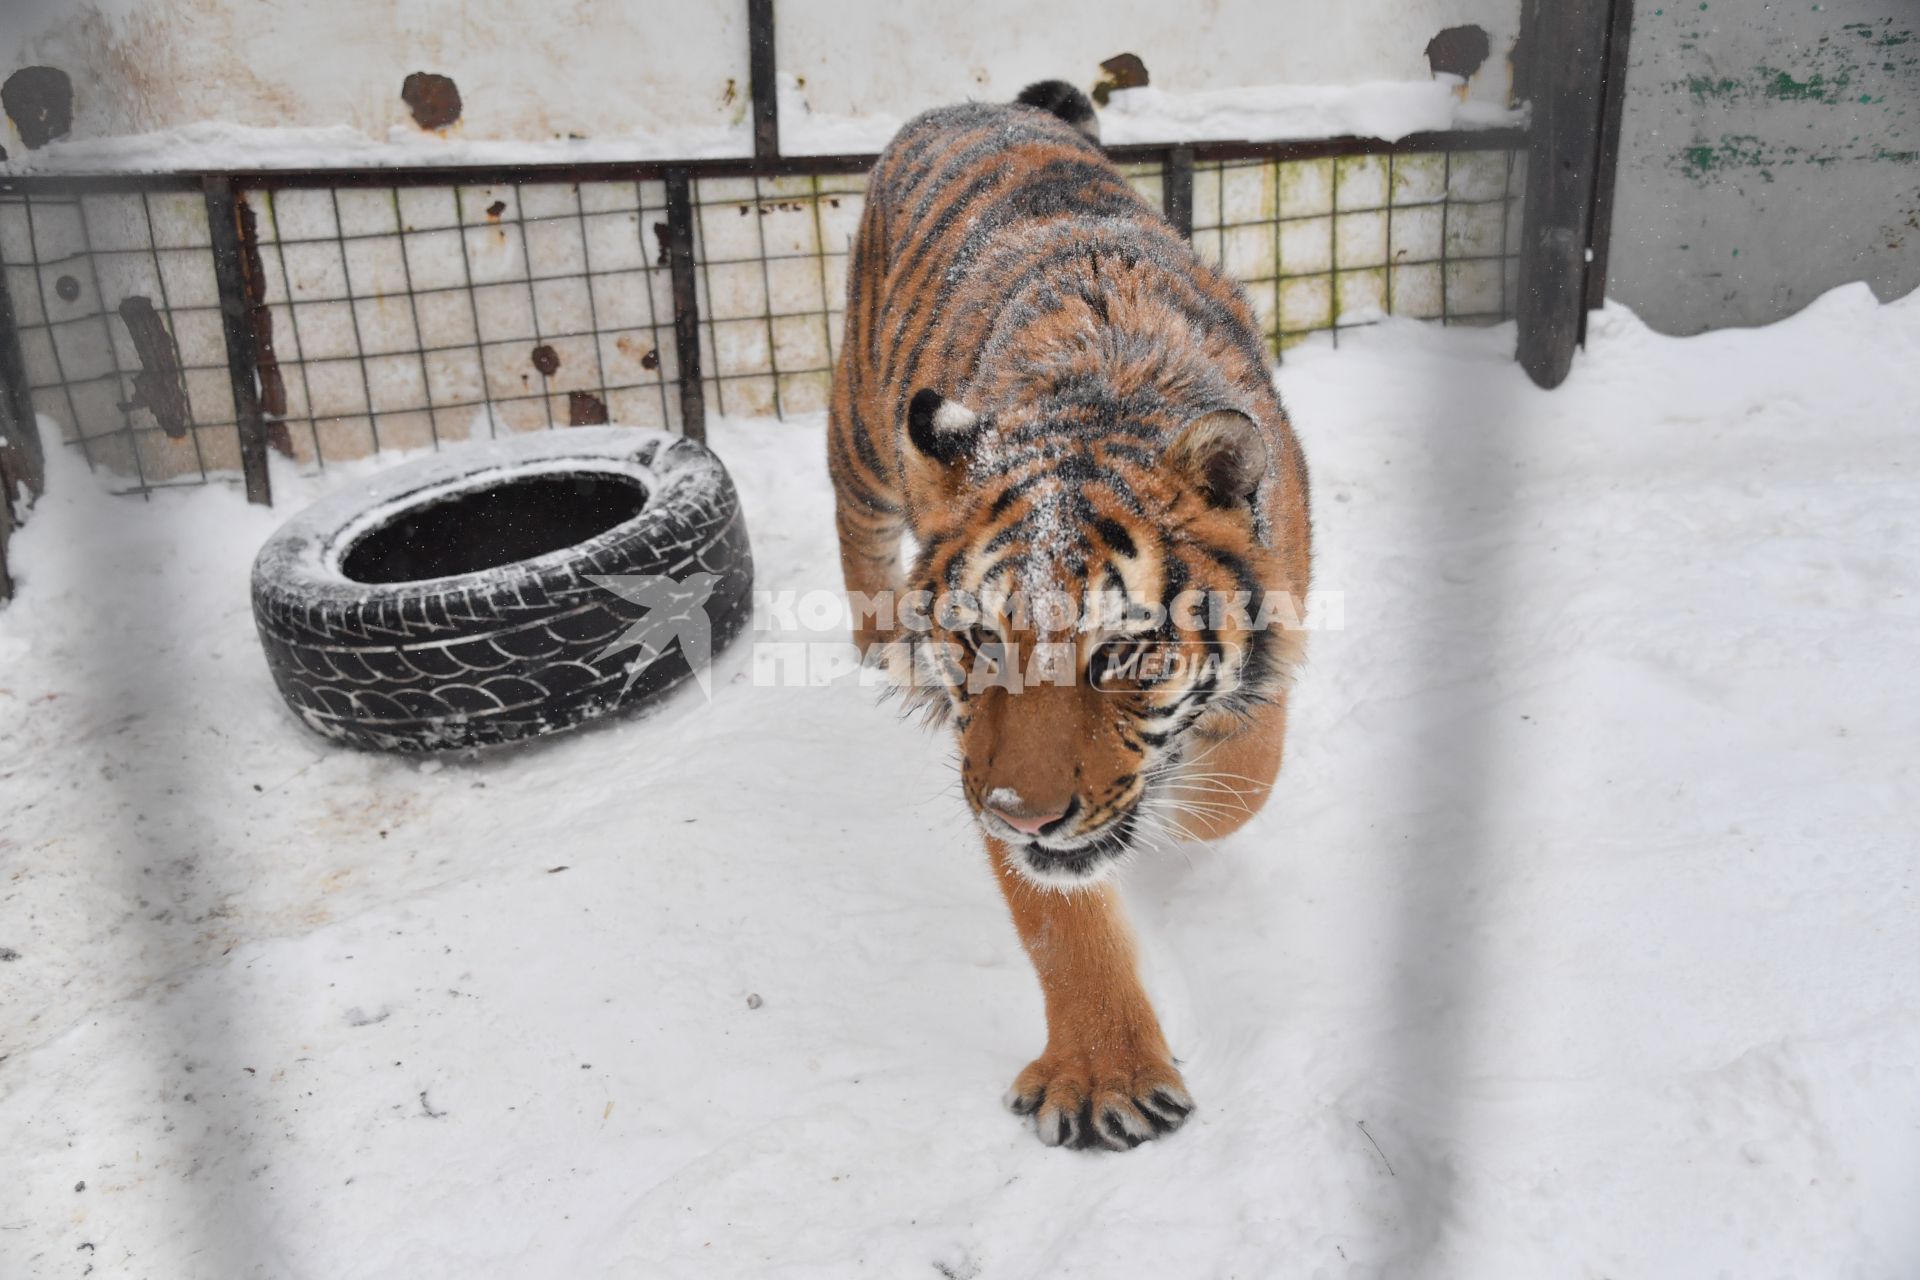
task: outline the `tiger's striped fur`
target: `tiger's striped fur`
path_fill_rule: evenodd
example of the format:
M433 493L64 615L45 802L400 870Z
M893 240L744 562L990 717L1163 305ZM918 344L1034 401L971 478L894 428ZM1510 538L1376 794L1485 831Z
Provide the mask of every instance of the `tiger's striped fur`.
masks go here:
M1255 317L1239 287L1202 262L1072 121L1092 115L1083 95L1053 81L1021 95L1052 106L969 104L932 111L907 124L877 161L850 262L847 322L828 435L843 567L863 652L907 651L943 677L930 693L961 739L963 786L1048 999L1049 1050L1017 1080L1009 1105L1037 1116L1043 1139L1128 1147L1179 1122L1190 1104L1139 984L1107 871L1154 833L1211 836L1233 830L1263 802L1281 761L1287 683L1299 659L1299 633L1228 617L1183 630L1081 624L1097 596L1165 607L1193 592L1249 598L1254 615L1277 592L1300 602L1308 585L1309 542L1306 467L1274 388ZM909 591L982 601L971 623L946 617L920 632L868 604ZM967 669L1044 650L1065 658L1073 678L1009 688L967 680ZM1094 687L1088 679L1149 642L1168 652L1216 656L1170 676ZM1006 598L1064 601L1065 611L998 608ZM899 560L903 531L919 548L911 567Z

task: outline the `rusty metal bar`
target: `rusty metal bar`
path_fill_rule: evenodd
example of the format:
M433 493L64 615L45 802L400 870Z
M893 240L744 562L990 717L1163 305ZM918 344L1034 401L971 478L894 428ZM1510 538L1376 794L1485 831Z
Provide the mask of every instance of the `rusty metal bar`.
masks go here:
M775 46L775 20L773 0L748 0L750 71L750 90L752 106L754 158L758 161L776 160L780 157Z
M35 497L43 491L45 463L6 273L0 268L0 484L4 484L10 501L14 484L23 484Z
M257 390L251 309L245 272L245 246L234 183L224 175L206 177L204 189L227 355L247 501L268 506L272 501L268 469L266 433Z
M680 161L600 162L581 164L462 166L414 165L344 169L265 169L218 171L240 189L269 189L431 186L662 180L674 170L696 177L778 177L863 173L873 165L875 154L839 154L810 156L746 157ZM1224 141L1193 143L1196 163L1242 159L1305 160L1344 155L1416 154L1454 150L1497 150L1528 146L1528 132L1522 128L1422 132L1393 141L1356 137L1268 142ZM0 194L69 194L74 192L195 189L217 171L197 170L178 174L32 174L0 177ZM1127 144L1104 149L1116 163L1163 161L1166 144Z
M20 522L14 504L18 487L36 496L44 490L44 459L4 267L0 263L0 601L10 600L15 592L7 555L11 534Z
M1193 233L1192 200L1193 194L1194 148L1190 145L1179 145L1168 149L1163 166L1163 202L1166 218L1185 236L1190 240Z
M686 170L669 170L664 179L667 208L669 265L671 276L677 362L682 408L682 432L695 440L706 440L705 404L701 375L698 307L693 246L691 179Z
M1559 0L1537 3L1527 50L1531 63L1526 75L1533 111L1519 269L1518 358L1532 380L1544 389L1558 386L1567 376L1584 324L1595 195L1599 182L1601 129L1608 36L1613 20L1614 0Z

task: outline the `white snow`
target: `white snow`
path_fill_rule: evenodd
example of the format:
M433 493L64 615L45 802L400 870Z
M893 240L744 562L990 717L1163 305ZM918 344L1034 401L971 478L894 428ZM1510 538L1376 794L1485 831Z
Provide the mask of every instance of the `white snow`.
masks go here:
M668 126L641 133L581 139L513 140L446 136L395 126L383 140L347 124L316 126L255 126L226 121L208 121L137 134L57 140L36 151L19 151L0 166L0 174L55 173L123 173L443 166L492 166L612 163L675 159L743 158L751 155L751 135L746 125Z
M1920 953L1914 655L1920 646L1920 296L1880 307L1856 284L1770 329L1669 340L1610 307L1564 389L1536 392L1511 362L1512 330L1443 330L1400 320L1291 351L1280 378L1314 467L1318 588L1343 592L1344 629L1314 635L1281 786L1258 821L1222 845L1136 867L1128 883L1151 987L1201 1110L1182 1132L1124 1156L1044 1150L998 1102L1042 1039L1038 993L953 789L946 742L898 720L856 684L755 688L747 642L720 658L710 703L688 688L662 712L510 755L425 765L331 748L279 704L250 631L246 568L275 521L337 480L275 475L280 511L251 510L226 487L140 502L103 497L60 453L51 491L12 546L22 594L0 616L0 947L0 1246L2 1276L779 1276L1914 1276L1920 1260ZM821 425L735 422L714 430L750 513L762 587L800 592L838 586Z

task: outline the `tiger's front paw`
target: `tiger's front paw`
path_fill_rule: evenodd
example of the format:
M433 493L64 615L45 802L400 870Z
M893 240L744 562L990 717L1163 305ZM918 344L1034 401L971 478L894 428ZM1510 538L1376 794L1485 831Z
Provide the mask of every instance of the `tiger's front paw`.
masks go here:
M1013 1113L1033 1118L1037 1135L1047 1146L1094 1147L1125 1151L1180 1127L1195 1106L1178 1071L1165 1058L1137 1052L1042 1055L1021 1072L1003 1100Z

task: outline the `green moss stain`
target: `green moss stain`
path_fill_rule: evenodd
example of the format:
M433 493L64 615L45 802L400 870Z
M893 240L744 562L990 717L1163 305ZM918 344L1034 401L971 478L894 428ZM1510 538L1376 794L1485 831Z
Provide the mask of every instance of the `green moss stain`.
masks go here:
M1920 93L1920 26L1903 16L1844 22L1838 13L1818 24L1826 33L1813 40L1769 39L1770 57L1730 69L1713 57L1721 42L1691 6L1677 10L1673 38L1682 75L1663 86L1669 94L1685 94L1694 133L1676 138L1666 164L1697 182L1725 181L1729 171L1773 183L1776 171L1796 166L1823 167L1844 163L1909 164L1908 152L1892 150L1910 143L1903 133L1915 113L1910 107Z
M1679 167L1689 178L1702 179L1726 170L1748 168L1759 169L1764 166L1794 163L1798 157L1798 148L1770 146L1757 137L1750 135L1723 135L1716 144L1700 143L1684 148L1677 157Z
M1703 102L1710 99L1738 97L1744 89L1742 81L1729 77L1695 76L1687 77L1686 86L1691 96L1697 101Z
M1819 168L1850 162L1910 165L1920 162L1920 152L1859 144L1827 146L1816 150L1780 143L1771 143L1753 135L1723 134L1717 142L1697 142L1676 152L1669 163L1690 178L1705 181L1731 170L1751 171L1768 183L1776 181L1772 170L1806 164Z
M1784 70L1762 66L1756 70L1761 78L1760 92L1764 97L1781 101L1811 101L1831 103L1837 101L1850 82L1850 75L1843 72L1830 82L1821 72L1814 72L1805 80L1798 80Z

